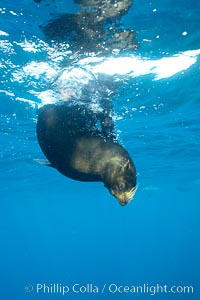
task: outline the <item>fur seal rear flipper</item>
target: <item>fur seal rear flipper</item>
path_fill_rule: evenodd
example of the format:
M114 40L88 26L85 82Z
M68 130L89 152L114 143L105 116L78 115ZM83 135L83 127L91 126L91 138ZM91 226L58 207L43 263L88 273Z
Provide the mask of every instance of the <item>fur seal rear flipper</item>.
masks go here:
M110 139L106 139L103 135L101 130L97 129L96 124L96 117L94 113L88 112L85 106L70 106L65 104L63 105L46 105L41 108L38 113L37 129L37 136L40 147L50 163L54 167L62 174L72 179L80 181L97 181L102 182L112 195L116 197L121 205L126 205L133 197L136 191L136 170L134 164L126 150L120 145Z

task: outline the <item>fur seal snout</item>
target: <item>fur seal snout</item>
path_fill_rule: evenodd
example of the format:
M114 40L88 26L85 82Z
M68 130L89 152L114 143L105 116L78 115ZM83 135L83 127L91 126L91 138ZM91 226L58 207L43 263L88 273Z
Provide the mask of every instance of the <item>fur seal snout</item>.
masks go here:
M105 186L113 196L115 196L122 206L126 205L133 197L136 191L136 170L133 162L127 151L121 145L104 135L102 131L96 128L96 123L98 120L97 116L93 114L85 108L79 106L75 107L66 105L44 105L39 111L37 125L37 136L40 147L50 163L52 167L56 168L62 174L72 179L82 181L96 181L103 182Z
M136 191L136 170L134 164L130 158L129 155L124 148L122 148L119 155L111 159L107 166L107 174L105 178L105 182L106 182L105 186L107 187L112 195L116 197L120 204L123 206L130 202L134 196Z

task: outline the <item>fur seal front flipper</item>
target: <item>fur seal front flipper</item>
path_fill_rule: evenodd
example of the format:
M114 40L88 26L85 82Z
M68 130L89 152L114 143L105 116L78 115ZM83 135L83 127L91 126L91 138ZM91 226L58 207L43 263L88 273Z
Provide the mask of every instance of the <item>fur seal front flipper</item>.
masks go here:
M105 187L109 190L112 195L116 197L121 205L125 205L131 200L135 193L136 189L136 170L134 164L126 150L120 145L110 139L105 138L101 130L96 128L96 115L82 106L70 106L65 104L63 105L46 105L41 108L38 113L37 129L37 136L40 147L50 163L54 167L62 174L72 179L82 181L99 181L104 183Z

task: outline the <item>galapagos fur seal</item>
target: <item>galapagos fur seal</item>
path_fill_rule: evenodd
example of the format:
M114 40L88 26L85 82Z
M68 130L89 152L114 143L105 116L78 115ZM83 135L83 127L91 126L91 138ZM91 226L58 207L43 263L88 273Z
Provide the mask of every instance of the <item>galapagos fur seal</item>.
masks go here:
M136 170L133 162L127 151L120 145L115 140L110 130L110 125L105 125L100 129L96 126L100 118L103 125L104 120L96 114L89 110L84 106L79 105L73 106L66 104L61 105L49 104L39 109L36 129L38 141L41 148L49 163L47 164L55 168L65 176L78 181L96 181L103 182L105 186L113 196L115 196L122 206L126 205L133 197L136 191ZM106 118L105 124L108 123Z

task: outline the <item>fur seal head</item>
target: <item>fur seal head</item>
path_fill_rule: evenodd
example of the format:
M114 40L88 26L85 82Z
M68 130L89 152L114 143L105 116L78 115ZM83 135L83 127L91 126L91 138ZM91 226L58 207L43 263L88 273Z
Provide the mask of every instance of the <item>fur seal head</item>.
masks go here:
M137 189L136 182L136 170L134 164L130 158L129 155L125 149L120 146L121 147L120 152L118 156L113 158L109 162L107 166L107 173L104 179L105 187L107 187L110 193L117 198L118 202L123 206L127 204L131 201L135 194Z

